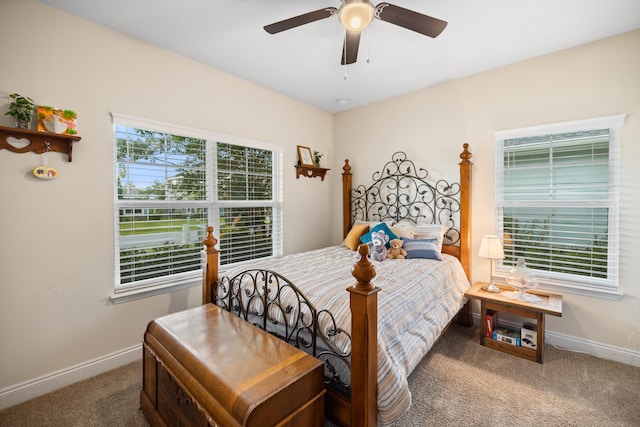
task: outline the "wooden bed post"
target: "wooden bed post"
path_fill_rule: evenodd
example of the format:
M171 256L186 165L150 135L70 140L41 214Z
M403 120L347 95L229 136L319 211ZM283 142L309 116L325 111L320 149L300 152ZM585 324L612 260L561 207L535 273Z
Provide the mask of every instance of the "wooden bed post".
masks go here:
M350 293L350 303L352 314L352 361L351 384L351 427L375 427L377 423L377 345L378 301L377 294L381 289L372 285L371 281L376 275L375 268L368 259L369 247L361 243L358 248L360 259L353 265L352 274L357 281L356 285L347 289Z
M472 164L471 160L472 155L468 148L469 144L464 142L462 154L460 154L461 162L459 163L460 171L460 203L461 207L460 212L460 261L468 280L471 282L471 233L472 229L471 225L472 195ZM457 320L458 324L466 326L472 326L473 322L471 308L468 301L459 312Z
M472 154L468 149L469 143L463 144L463 151L460 155L461 161L459 164L460 170L460 203L461 207L460 214L460 261L463 267L469 281L471 281L471 206L472 188L471 184L472 176L471 172L473 163L470 161Z
M213 226L207 226L207 236L203 243L206 247L206 262L204 268L202 291L202 304L206 304L211 302L211 287L218 279L219 257L219 251L215 247L217 241L213 235Z
M343 185L343 238L346 237L349 232L351 227L352 217L352 202L351 198L352 180L351 167L349 164L349 160L345 158L345 164L343 167L342 181Z

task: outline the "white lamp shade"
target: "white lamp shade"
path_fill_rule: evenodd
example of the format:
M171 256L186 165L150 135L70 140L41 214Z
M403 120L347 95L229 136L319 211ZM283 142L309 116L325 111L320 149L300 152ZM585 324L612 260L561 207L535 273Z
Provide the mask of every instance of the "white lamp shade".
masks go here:
M361 1L355 0L351 2L345 2L341 7L339 13L339 19L346 29L350 31L361 31L371 22L374 16L374 11L369 1Z
M502 244L498 236L494 235L485 235L482 240L479 251L478 256L494 260L497 259L504 259L505 255L503 249Z

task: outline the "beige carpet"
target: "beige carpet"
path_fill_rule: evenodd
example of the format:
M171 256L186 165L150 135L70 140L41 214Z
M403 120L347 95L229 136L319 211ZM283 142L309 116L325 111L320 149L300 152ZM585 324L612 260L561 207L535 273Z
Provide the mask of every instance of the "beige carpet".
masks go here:
M412 408L396 425L401 426L636 426L640 426L640 369L578 353L556 349L546 344L544 364L535 363L480 346L478 329L452 327L409 378L410 387L414 395Z
M547 346L543 365L517 358L480 346L477 327L470 329L453 326L410 376L410 386L413 393L413 407L394 425L399 427L412 426L640 426L640 368L633 367ZM0 412L0 426L61 426L70 427L109 426L143 427L148 426L139 408L139 394L141 386L141 363L137 362L51 393Z

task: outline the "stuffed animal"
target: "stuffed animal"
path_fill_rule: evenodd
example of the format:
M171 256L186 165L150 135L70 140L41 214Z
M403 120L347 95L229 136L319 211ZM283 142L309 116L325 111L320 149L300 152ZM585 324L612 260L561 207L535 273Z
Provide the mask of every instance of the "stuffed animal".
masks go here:
M406 250L402 247L404 242L400 239L394 239L390 241L390 247L387 251L387 259L405 259L407 254Z
M371 242L368 244L370 249L369 258L376 261L384 261L387 257L387 251L386 244L389 240L389 237L382 231L378 231L371 233Z

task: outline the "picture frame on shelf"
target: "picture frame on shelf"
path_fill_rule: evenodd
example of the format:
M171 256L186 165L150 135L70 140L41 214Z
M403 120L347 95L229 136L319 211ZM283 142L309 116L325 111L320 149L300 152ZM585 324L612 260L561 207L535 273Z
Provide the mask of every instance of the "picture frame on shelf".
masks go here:
M77 114L74 110L54 108L50 106L38 105L37 109L38 125L38 131L60 134L71 135L77 135Z
M299 159L299 165L309 167L314 167L314 165L312 153L311 149L308 147L298 145L297 147Z

